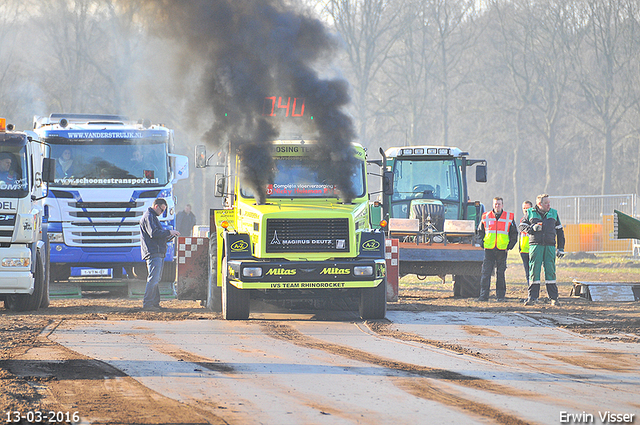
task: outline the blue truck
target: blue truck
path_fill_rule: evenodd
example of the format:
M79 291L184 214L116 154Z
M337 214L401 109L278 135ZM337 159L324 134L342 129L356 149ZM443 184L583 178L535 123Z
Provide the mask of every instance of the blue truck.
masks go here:
M52 281L65 281L72 275L79 274L93 276L106 274L115 279L131 275L143 278L146 274L146 266L141 258L139 220L155 198L162 197L168 202L168 210L159 220L165 228L175 228L176 200L173 187L176 182L188 177L188 157L174 154L174 131L160 124L152 124L147 120L132 121L121 115L67 114L54 113L47 117L34 117L34 130L42 142L50 145L50 155L56 162L55 177L50 185L49 195L45 202L45 215L47 219ZM170 242L163 272L163 281L173 282L175 278L174 247ZM96 281L95 285L104 285L103 281Z

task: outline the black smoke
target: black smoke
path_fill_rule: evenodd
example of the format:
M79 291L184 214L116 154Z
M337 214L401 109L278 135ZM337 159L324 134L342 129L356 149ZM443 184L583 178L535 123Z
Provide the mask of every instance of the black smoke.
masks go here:
M340 188L344 202L350 202L354 195L350 178L355 161L351 144L356 137L352 120L342 109L350 102L348 82L340 79L322 79L314 66L329 61L338 47L335 39L318 19L275 0L166 0L148 3L156 12L154 21L157 34L172 38L189 46L182 59L206 64L199 92L204 107L212 111L215 119L203 138L218 148L230 145L238 149L246 162L242 171L243 183L258 193L257 202L264 202L265 187L273 178L273 163L268 142L278 137L280 131L277 122L262 116L265 97L281 94L305 99L306 107L313 111L312 130L318 132L320 147L316 160L326 162L324 168L329 182Z

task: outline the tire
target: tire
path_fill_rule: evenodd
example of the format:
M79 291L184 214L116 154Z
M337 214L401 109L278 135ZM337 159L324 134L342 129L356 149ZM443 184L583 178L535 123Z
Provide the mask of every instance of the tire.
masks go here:
M45 249L46 255L43 263L44 267L44 279L43 294L42 299L40 304L40 308L45 308L49 307L50 303L50 284L51 274L50 259L49 255L50 249L48 240L47 240Z
M235 287L229 282L226 258L222 262L222 275L223 279L222 292L222 311L224 319L229 320L244 320L248 319L250 311L250 294L248 290L242 290Z
M467 275L454 275L454 297L463 298L475 298L479 297L480 293L480 284L481 276Z
M384 319L386 314L386 286L387 282L385 277L380 284L373 288L362 288L361 292L359 310L360 315L363 320L371 320Z
M5 307L13 311L19 312L36 310L41 306L45 288L45 277L44 268L40 254L38 251L36 258L36 263L34 277L34 290L32 294L12 294L6 296Z
M163 264L163 270L161 280L161 282L167 282L174 283L176 280L176 262L174 261L169 262L165 261Z

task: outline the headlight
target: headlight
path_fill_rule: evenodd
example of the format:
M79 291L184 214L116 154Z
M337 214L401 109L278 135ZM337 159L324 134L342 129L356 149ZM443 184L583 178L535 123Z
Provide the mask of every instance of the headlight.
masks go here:
M49 233L48 236L50 242L53 243L64 243L64 238L62 233Z
M260 267L244 267L242 273L243 277L261 277L262 275L262 268Z
M358 266L354 267L354 275L359 276L372 276L373 274L373 267L371 266Z
M31 263L30 258L12 258L6 257L8 258L3 258L2 263L2 267L29 267Z

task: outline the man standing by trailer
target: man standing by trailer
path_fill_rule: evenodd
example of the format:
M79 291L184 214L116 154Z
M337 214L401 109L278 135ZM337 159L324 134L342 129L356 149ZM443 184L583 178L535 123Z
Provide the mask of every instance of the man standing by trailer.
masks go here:
M519 230L529 234L530 278L530 284L528 290L528 298L524 305L534 305L539 298L541 269L544 265L546 289L552 305L558 305L558 290L556 282L556 257L560 258L564 257L564 250L565 240L563 227L558 216L557 210L550 208L549 194L541 194L536 197L536 206L528 210L526 219L521 222Z
M152 206L144 213L140 222L141 238L141 250L142 258L146 261L148 274L143 303L143 310L156 311L160 310L160 300L159 283L162 275L163 263L167 248L167 243L172 237L181 235L178 231L170 229L164 229L157 217L163 214L167 208L167 203L163 198L154 199Z
M180 233L183 236L187 237L192 235L192 230L196 223L196 218L192 211L192 208L190 204L186 204L184 210L178 213L176 217L176 228Z
M504 301L506 294L506 283L505 276L507 255L508 251L514 247L518 240L518 233L516 225L514 221L514 214L503 210L503 200L500 196L493 199L493 209L483 214L481 222L478 229L479 236L483 239L484 245L484 258L482 268L482 273L480 287L480 295L477 301L488 301L490 290L490 283L492 270L496 267L496 297L497 301Z

